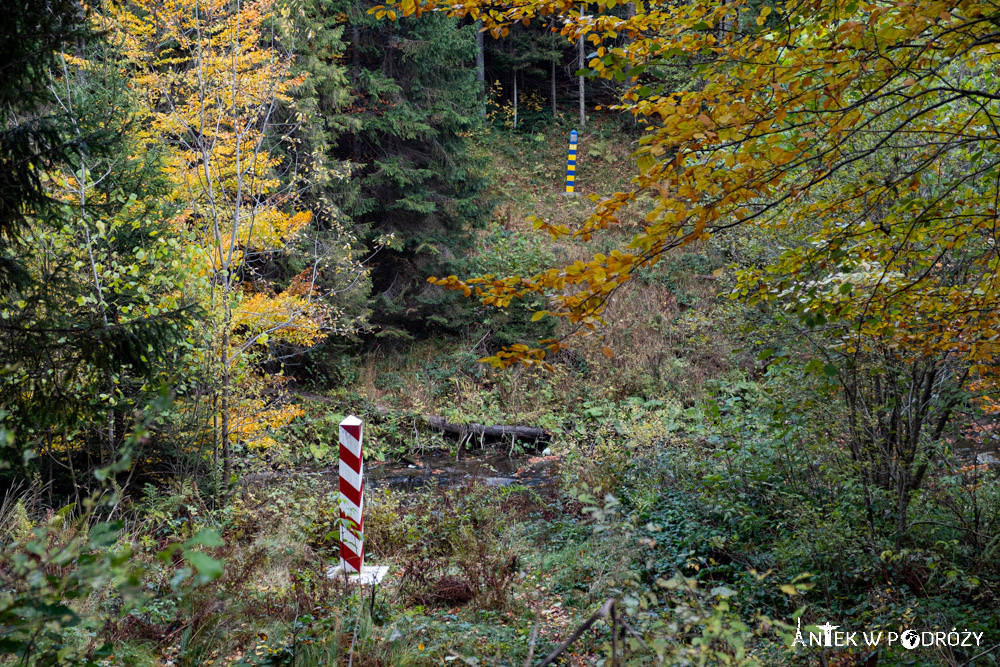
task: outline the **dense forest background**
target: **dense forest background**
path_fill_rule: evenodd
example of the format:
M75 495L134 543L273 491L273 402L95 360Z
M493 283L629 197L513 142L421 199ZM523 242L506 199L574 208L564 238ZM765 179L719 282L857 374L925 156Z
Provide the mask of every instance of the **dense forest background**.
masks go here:
M1000 661L1000 502L996 343L1000 330L996 229L1000 193L995 66L1000 12L987 2L682 2L352 3L339 0L125 0L90 6L71 0L13 0L0 31L0 665L626 664L995 665ZM350 413L364 420L366 558L391 569L380 587L362 589L326 572L339 561L338 424ZM796 645L829 624L860 633L942 632L944 640L923 645ZM574 195L564 189L570 130L579 132Z

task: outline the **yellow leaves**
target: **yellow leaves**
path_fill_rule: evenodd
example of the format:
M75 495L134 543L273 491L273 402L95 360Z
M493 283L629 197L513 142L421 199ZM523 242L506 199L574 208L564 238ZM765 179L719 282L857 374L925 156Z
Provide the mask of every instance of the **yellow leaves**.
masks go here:
M546 232L551 235L554 240L564 236L572 235L572 231L567 227L563 225L553 225L536 216L528 216L527 220L532 223L533 229Z
M234 443L241 442L251 449L266 449L272 447L277 443L270 435L295 419L304 415L305 411L299 406L294 404L276 405L259 399L240 401L230 412L230 441Z
M326 337L328 327L329 309L316 295L312 295L300 281L284 292L275 296L259 293L253 294L238 305L233 314L233 329L242 332L240 338L250 344L257 342L259 337L265 335L269 338L304 347L310 347Z
M255 213L252 209L245 211L241 218L238 229L238 240L243 247L268 250L281 248L299 232L310 224L313 215L308 210L290 215L273 208L266 208L262 211Z
M133 74L132 87L147 94L149 106L150 142L176 146L166 160L166 172L174 187L167 199L184 204L186 215L177 222L198 232L210 270L233 273L242 263L248 250L279 250L312 221L310 212L288 212L295 202L276 170L283 158L272 150L265 119L272 115L276 105L286 102L305 76L292 74L292 59L274 46L269 22L274 16L275 0L255 0L235 7L226 0L136 0L127 4L111 3L102 25L122 43Z

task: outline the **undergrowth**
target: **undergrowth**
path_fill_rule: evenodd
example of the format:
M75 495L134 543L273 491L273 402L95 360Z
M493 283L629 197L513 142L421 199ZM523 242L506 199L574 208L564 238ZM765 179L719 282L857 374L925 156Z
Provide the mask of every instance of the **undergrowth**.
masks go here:
M229 494L205 490L181 473L121 499L109 491L81 512L50 507L38 487L7 495L0 510L2 647L15 663L320 665L521 664L546 655L611 598L618 616L596 622L562 654L567 664L874 664L866 649L791 649L794 628L830 623L868 630L960 628L1000 636L1000 487L996 472L948 451L911 502L908 532L895 532L888 493L861 488L856 467L827 416L831 393L821 374L761 359L760 314L717 296L726 290L730 248L694 245L644 273L612 301L606 315L612 326L553 358L554 371L492 371L476 360L509 341L568 333L531 325L529 307L506 314L480 308L462 336L379 344L356 354L344 347L326 366L336 370L336 387L298 387L306 416L286 427ZM463 485L404 492L368 486L365 522L367 559L392 568L385 584L371 593L326 576L338 559L339 511L335 479L337 424L349 412L365 420L366 457L371 463L438 452L464 457L455 439L428 427L421 417L436 414L455 424L529 424L553 435L547 443L465 441L466 448L492 447L518 457L548 446L560 462L551 481L542 487ZM538 236L522 221L529 212L561 222L580 220L588 200L561 196L565 130L559 125L542 134L478 137L479 150L495 158L499 205L472 261L485 274L581 258L588 248ZM584 193L619 187L633 149L599 124L581 135L580 186ZM912 653L898 647L877 653L878 664L966 664L975 654L959 647ZM976 664L996 664L996 653L985 653Z

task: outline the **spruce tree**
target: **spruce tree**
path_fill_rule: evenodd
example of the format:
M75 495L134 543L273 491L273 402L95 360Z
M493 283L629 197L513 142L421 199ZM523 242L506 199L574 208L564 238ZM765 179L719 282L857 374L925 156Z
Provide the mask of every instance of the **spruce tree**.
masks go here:
M165 201L158 151L141 129L132 91L128 91L106 43L80 32L75 43L61 46L72 55L50 55L51 40L36 43L42 54L29 72L39 107L7 115L7 135L18 132L23 121L34 124L27 144L34 152L26 159L36 173L16 187L4 189L6 222L16 229L16 236L7 236L7 247L22 279L8 281L0 291L0 469L13 478L42 474L56 490L78 499L79 489L95 482L90 470L115 462L147 406L159 398L161 384L175 380L171 362L182 346L194 309L186 302L173 233L167 223L172 214ZM20 157L9 151L3 156L12 165Z
M74 0L13 0L5 4L3 25L0 29L0 158L0 289L24 282L27 277L22 265L15 257L21 230L26 224L29 212L51 205L40 179L48 167L70 159L72 142L68 119L64 114L51 112L52 95L48 87L50 70L56 65L56 53L88 34L83 6Z
M363 5L312 0L311 9L324 29L346 16L343 37L348 47L342 59L351 89L350 99L341 102L339 111L324 117L327 130L334 136L328 157L352 162L351 178L339 182L337 201L342 211L352 219L359 237L373 250L388 241L372 258L373 310L371 319L377 336L410 338L430 326L454 329L471 322L471 307L426 282L429 276L462 272L471 243L470 231L483 225L489 212L482 164L470 151L468 134L481 126L481 111L475 65L475 27L441 15L390 22L370 16ZM320 58L311 71L322 72Z

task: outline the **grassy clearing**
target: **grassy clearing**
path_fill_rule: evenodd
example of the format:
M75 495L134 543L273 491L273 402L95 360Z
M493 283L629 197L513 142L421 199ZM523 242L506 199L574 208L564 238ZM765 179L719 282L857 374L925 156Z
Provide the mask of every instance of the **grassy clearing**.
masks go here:
M734 353L737 317L728 315L731 306L716 297L720 281L715 273L724 263L717 248L704 245L687 249L647 272L613 297L606 315L609 327L579 341L573 348L553 358L554 373L521 368L498 372L476 362L503 344L571 333L567 324L529 323L532 308L504 312L479 306L467 331L460 337L430 337L408 343L376 344L352 361L342 389L329 394L337 409L365 410L382 455L454 446L451 441L421 430L412 417L421 414L441 414L453 422L514 423L538 425L565 434L587 429L587 420L613 412L618 403L632 399L646 401L678 396L689 402L702 394L705 382L751 364ZM567 127L551 125L545 133L509 136L484 133L476 147L493 161L494 197L498 202L489 226L480 232L476 255L470 259L472 274L504 274L545 270L554 263L582 259L628 234L638 221L625 217L623 226L588 244L564 238L556 241L532 229L526 218L533 214L561 224L575 225L587 216L591 203L586 194L609 193L627 186L633 147L615 125L596 122L581 135L578 181L584 196L568 198L562 195ZM601 353L605 347L614 351L612 359Z

